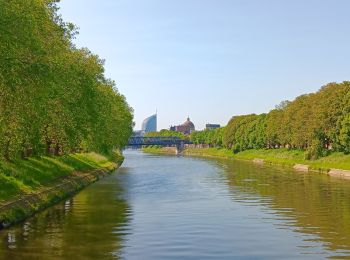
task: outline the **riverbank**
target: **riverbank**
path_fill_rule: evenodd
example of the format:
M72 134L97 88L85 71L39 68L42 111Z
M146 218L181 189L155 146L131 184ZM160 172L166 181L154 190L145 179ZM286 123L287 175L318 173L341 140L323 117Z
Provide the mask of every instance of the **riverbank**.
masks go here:
M328 173L333 169L337 169L350 171L350 155L346 155L343 153L333 153L328 156L315 160L305 160L304 151L298 150L278 149L262 150L248 150L235 154L231 151L227 149L211 148L195 149L197 148L187 148L181 153L184 155L194 156L213 157L232 159L246 160L253 161L257 163L264 163L280 165L291 167L298 169L298 164L300 170L307 170ZM168 151L162 148L154 147L144 148L143 151L150 153L156 153L160 154L169 153Z
M5 228L15 223L21 222L28 217L52 205L73 194L92 183L95 182L120 166L123 161L123 157L118 154L109 158L95 153L85 153L81 154L66 155L61 157L50 157L30 158L27 160L20 160L12 162L0 162L0 229Z
M144 147L143 146L142 151L146 153L160 154L164 154L173 155L177 154L177 150L176 147L167 147L151 146L147 146L149 147Z

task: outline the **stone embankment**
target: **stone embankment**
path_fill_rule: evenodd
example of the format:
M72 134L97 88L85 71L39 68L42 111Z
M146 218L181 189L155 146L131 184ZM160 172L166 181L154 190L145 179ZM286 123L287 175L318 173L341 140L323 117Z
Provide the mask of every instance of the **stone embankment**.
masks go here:
M310 167L309 165L299 164L295 164L293 167L293 169L298 171L307 172L309 171Z
M328 173L331 177L332 176L338 177L346 179L350 179L350 171L346 170L335 169L331 169Z
M260 164L264 164L264 159L256 158L254 160L253 158L253 163Z

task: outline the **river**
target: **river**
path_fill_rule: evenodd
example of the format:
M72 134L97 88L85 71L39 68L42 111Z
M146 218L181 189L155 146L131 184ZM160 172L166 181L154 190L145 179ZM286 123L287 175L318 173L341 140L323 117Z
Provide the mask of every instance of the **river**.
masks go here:
M125 151L125 163L116 173L90 186L75 196L33 217L21 224L0 232L0 259L192 259L303 259L350 258L350 182L320 174L300 173L280 167L255 165L251 163L229 160L150 155L135 151Z

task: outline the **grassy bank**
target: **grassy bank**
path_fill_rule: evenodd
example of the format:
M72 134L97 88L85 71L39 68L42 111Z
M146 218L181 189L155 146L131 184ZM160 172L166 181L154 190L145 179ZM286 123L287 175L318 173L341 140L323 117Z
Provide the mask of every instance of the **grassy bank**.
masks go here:
M309 165L311 170L314 170L326 172L330 169L337 169L350 170L350 155L346 155L343 153L333 153L328 156L315 160L305 160L305 152L300 150L276 149L264 150L266 149L256 150L248 150L235 154L231 151L227 149L210 148L200 149L189 148L183 151L183 155L188 155L203 156L245 160L253 160L257 158L262 159L267 163L289 166L291 167L297 164L302 164ZM164 148L154 147L143 148L143 152L162 154L170 154L170 152Z
M50 206L71 195L108 174L112 170L118 167L123 162L123 157L119 154L109 157L94 153L84 153L57 157L47 157L33 158L11 162L1 162L0 167L0 229L23 220L37 212Z
M147 147L143 147L142 150L143 152L157 154L176 154L176 148L174 147L165 147L153 146L149 146Z
M333 153L328 156L321 158L317 160L305 160L305 152L300 150L277 149L263 150L248 150L235 154L231 151L226 149L209 148L207 149L188 149L184 151L184 154L190 155L209 156L238 159L249 160L253 160L256 158L262 159L268 163L283 165L292 166L296 164L305 164L310 166L310 169L315 170L327 171L330 169L337 169L350 170L350 155L346 155L343 153Z
M53 183L58 179L66 176L75 171L85 171L107 167L108 167L116 163L112 161L118 158L110 158L94 153L85 153L81 154L68 155L60 157L46 157L30 158L27 160L19 160L11 162L0 162L0 205L5 201L6 201L20 195L20 196L35 192L40 189L48 186Z

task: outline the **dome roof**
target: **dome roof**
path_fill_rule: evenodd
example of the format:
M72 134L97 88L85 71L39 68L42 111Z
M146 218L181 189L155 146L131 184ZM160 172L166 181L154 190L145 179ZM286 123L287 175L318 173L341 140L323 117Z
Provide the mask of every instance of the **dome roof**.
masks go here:
M186 126L192 129L196 128L195 127L193 123L194 122L191 122L189 117L188 116L187 121L182 125L185 126Z

